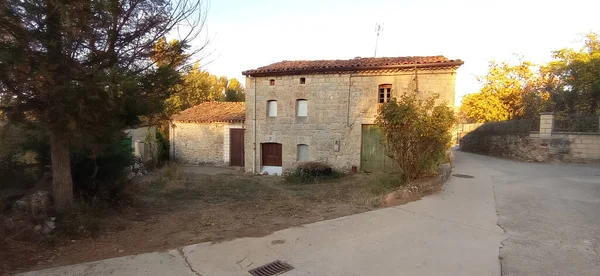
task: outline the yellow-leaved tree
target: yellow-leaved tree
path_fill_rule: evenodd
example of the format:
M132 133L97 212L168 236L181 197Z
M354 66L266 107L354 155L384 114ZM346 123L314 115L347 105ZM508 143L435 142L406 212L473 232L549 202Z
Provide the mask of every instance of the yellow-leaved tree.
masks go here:
M549 98L549 93L546 91L547 81L542 71L538 70L533 63L526 61L520 61L517 65L512 65L507 62L497 62L493 61L489 63L488 74L477 79L483 85L479 92L464 96L459 112L463 120L467 122L477 122L500 121L533 117L541 111Z

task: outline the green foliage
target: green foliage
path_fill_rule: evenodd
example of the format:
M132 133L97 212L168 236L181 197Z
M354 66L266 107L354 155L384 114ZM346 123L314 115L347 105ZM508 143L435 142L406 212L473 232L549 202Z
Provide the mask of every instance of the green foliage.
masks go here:
M12 120L31 120L42 126L49 135L51 144L54 195L58 209L65 209L73 203L69 153L73 149L81 159L94 159L113 154L114 142L107 138L124 128L139 123L142 117L151 118L162 113L165 101L173 92L172 87L180 80L179 67L188 56L182 54L191 41L199 32L206 15L201 0L151 1L100 0L96 1L76 0L59 0L53 1L31 0L20 1L10 0L0 6L0 110ZM189 30L184 39L167 44L163 37L182 25ZM153 55L160 59L153 60Z
M34 184L41 173L40 168L49 163L48 156L48 146L46 137L36 129L35 125L28 123L17 123L7 122L0 126L0 180L0 188L28 188Z
M170 146L168 138L161 131L157 131L156 134L157 143L158 147L158 158L160 161L169 160L169 156Z
M584 38L584 46L578 50L566 48L553 52L553 61L549 63L546 67L549 76L553 78L554 82L551 92L552 110L564 116L575 114L595 114L600 113L600 35L597 33L588 33Z
M379 108L376 122L384 132L384 146L386 154L397 163L403 181L412 181L428 173L434 172L438 165L445 159L446 153L450 146L451 138L450 130L455 122L454 111L444 103L436 104L437 94L422 100L416 93L403 94L399 99L393 99L388 103L382 104Z
M153 61L160 67L170 67L175 66L175 67L184 65L185 61L189 58L189 54L185 54L185 50L189 48L189 46L176 39L167 42L166 38L162 36L156 43L154 47L154 52L152 56Z
M516 65L512 65L506 62L498 63L494 61L490 62L488 72L486 76L477 78L482 85L481 90L477 93L469 94L464 96L460 110L461 115L466 122L478 122L501 121L524 118L530 118L536 116L542 109L549 96L545 89L544 75L534 70L534 66L531 62L523 61Z
M120 200L123 187L126 182L125 177L129 167L133 164L134 160L131 145L124 134L120 133L115 133L110 139L103 144L101 148L97 148L97 154L86 150L72 152L72 163L73 179L75 186L75 190L79 192L85 200L98 199L109 201Z
M207 71L203 70L197 62L182 78L182 82L172 87L175 92L172 96L167 99L165 103L165 117L167 118L181 111L204 102L211 101L239 101L243 99L243 89L236 79L229 80L224 76L219 77L211 74ZM229 95L226 91L235 91L235 93L229 92Z
M532 63L524 61L517 65L513 66L505 62L500 63L492 62L487 75L479 79L483 86L479 93L466 95L463 99L460 112L465 122L479 122L500 121L535 117L540 111L554 111L559 118L568 118L577 115L594 115L600 113L600 35L596 33L590 33L584 36L584 46L578 50L567 48L555 51L551 54L554 60L547 64L539 66L535 71Z
M304 162L299 164L291 171L284 173L284 178L287 183L302 184L307 184L320 182L329 180L341 177L343 174L334 170L330 165L324 163L318 162Z
M244 89L240 82L237 79L233 78L231 79L230 79L227 85L227 89L225 93L224 101L229 102L244 102L245 100L245 96Z

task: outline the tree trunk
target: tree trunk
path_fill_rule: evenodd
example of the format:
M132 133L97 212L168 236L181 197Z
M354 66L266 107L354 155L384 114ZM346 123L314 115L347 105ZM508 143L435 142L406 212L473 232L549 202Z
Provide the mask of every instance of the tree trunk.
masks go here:
M50 135L51 143L52 180L53 192L56 206L59 211L64 211L71 207L73 203L73 186L70 163L69 141L61 135L52 131Z

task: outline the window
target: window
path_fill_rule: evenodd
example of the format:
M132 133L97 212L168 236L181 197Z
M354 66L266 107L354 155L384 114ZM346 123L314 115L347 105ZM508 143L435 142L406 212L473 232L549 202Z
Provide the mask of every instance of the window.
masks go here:
M301 79L300 77L299 83L301 84L305 84L306 80L306 78L302 77Z
M271 101L267 101L267 116L270 117L277 117L277 101L275 100L269 100Z
M308 145L304 144L298 144L297 147L297 161L308 161Z
M270 86L274 86L275 84L275 80L274 79L270 79L270 83L269 81L270 85Z
M378 102L381 103L389 102L391 97L391 93L392 85L390 84L381 84L383 85L379 85L379 91L378 98Z
M308 101L304 99L298 99L296 102L296 116L299 117L306 117L308 114Z

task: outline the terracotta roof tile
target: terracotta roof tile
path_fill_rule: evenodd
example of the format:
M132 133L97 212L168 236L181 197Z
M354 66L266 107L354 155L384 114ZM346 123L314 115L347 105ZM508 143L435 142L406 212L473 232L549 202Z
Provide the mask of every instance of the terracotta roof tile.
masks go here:
M283 61L275 63L255 69L243 71L242 74L247 75L290 74L295 73L305 73L329 71L345 71L366 70L407 67L411 66L428 67L461 66L464 62L459 59L452 60L442 56L417 56L415 57L392 57L370 58L362 58L358 57L350 60L315 60Z
M177 121L184 122L207 123L217 122L234 123L244 122L245 118L245 106L244 102L205 102L185 110L171 117L172 120Z

